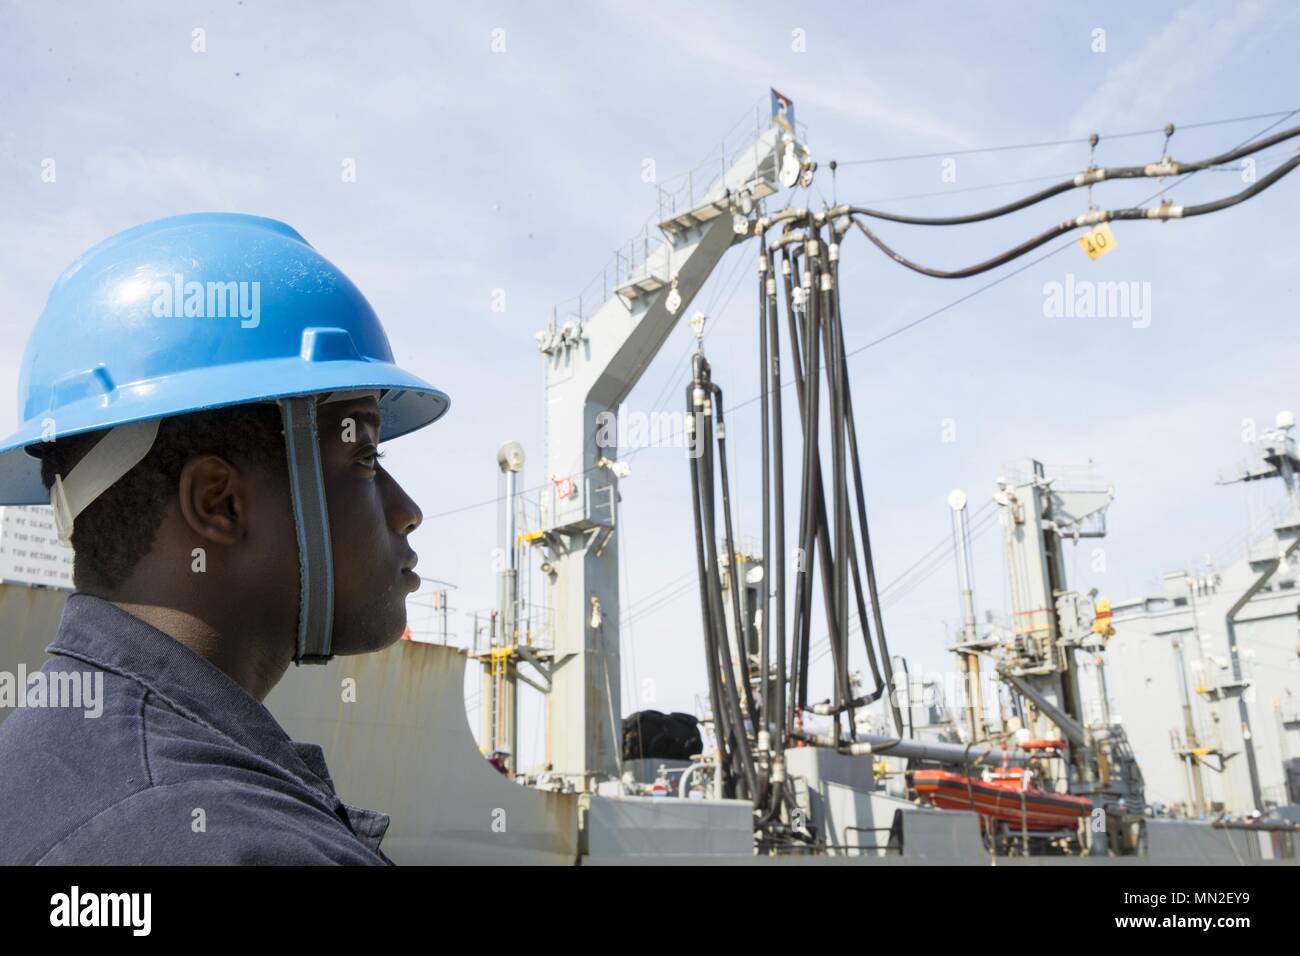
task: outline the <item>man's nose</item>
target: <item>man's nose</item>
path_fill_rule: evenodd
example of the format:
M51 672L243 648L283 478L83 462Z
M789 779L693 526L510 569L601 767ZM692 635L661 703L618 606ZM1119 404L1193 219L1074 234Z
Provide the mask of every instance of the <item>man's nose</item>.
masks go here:
M390 528L397 534L408 535L421 525L423 518L422 511L413 499L405 492L397 481L386 472L382 472L385 485L385 509Z

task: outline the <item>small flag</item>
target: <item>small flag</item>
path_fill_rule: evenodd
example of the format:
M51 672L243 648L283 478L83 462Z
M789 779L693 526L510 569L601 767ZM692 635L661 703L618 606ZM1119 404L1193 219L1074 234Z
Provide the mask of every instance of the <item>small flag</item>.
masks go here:
M774 89L771 89L771 101L772 123L780 127L793 135L795 134L795 123L794 104L790 99Z

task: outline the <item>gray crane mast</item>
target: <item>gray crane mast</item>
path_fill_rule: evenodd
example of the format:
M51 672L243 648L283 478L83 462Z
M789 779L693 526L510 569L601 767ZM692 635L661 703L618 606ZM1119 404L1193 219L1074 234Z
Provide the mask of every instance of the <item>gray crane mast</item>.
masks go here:
M618 778L621 768L619 545L616 527L620 479L630 471L607 440L609 421L666 341L684 311L731 246L747 237L746 217L762 199L793 183L809 154L789 131L773 124L727 165L724 149L723 172L701 197L691 196L683 210L669 209L659 225L665 241L652 247L647 240L643 257L616 277L614 291L592 315L559 322L556 318L536 337L546 365L546 467L551 486L543 495L541 541L548 569L548 603L553 622L554 661L550 674L548 757L552 772L585 792L601 779Z

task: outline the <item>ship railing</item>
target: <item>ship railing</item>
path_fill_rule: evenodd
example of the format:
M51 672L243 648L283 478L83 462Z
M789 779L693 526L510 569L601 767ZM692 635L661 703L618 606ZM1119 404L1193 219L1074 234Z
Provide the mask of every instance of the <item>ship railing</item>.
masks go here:
M757 150L757 142L771 125L769 97L765 96L755 102L753 112L746 111L705 159L684 172L659 182L653 173L654 158L643 160L643 179L656 187L657 204L655 210L626 242L613 251L613 255L576 295L554 305L553 314L558 326L571 319L581 323L594 316L615 291L632 280L650 277L660 249L668 240L659 232L658 225L675 214L693 209L714 191L724 179L728 170L742 158L747 150ZM777 171L772 163L766 163L757 172L763 178L776 183ZM799 143L806 143L807 125L795 122ZM667 285L670 276L654 276Z
M566 497L560 495L557 483L553 482L548 490L543 492L543 502L540 508L539 525L541 530L551 532L567 532L582 531L598 527L611 529L615 526L617 494L615 483L603 474L596 476L584 475L574 483L574 492Z
M457 587L447 582L422 576L420 589L406 599L407 619L407 629L410 639L426 643L436 643L455 646L462 646L460 635L452 625L452 621L457 620L456 614L457 610L450 602Z
M550 653L554 647L554 613L552 608L544 606L530 606L518 612L512 635L505 635L499 610L494 608L476 610L467 614L472 620L471 632L472 637L467 648L473 656L483 656L498 648L510 647L523 648L532 652Z

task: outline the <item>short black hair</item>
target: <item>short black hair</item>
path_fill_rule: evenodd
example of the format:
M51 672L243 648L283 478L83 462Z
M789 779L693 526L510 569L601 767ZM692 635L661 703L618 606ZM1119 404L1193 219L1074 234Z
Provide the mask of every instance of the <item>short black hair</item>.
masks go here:
M163 419L149 454L76 517L72 535L75 588L111 591L117 588L150 550L163 519L165 506L176 497L180 474L186 462L196 455L215 454L240 467L287 466L280 409L274 403L257 403L197 412ZM63 438L30 449L41 458L42 481L49 490L56 474L65 476L107 432L96 431Z

